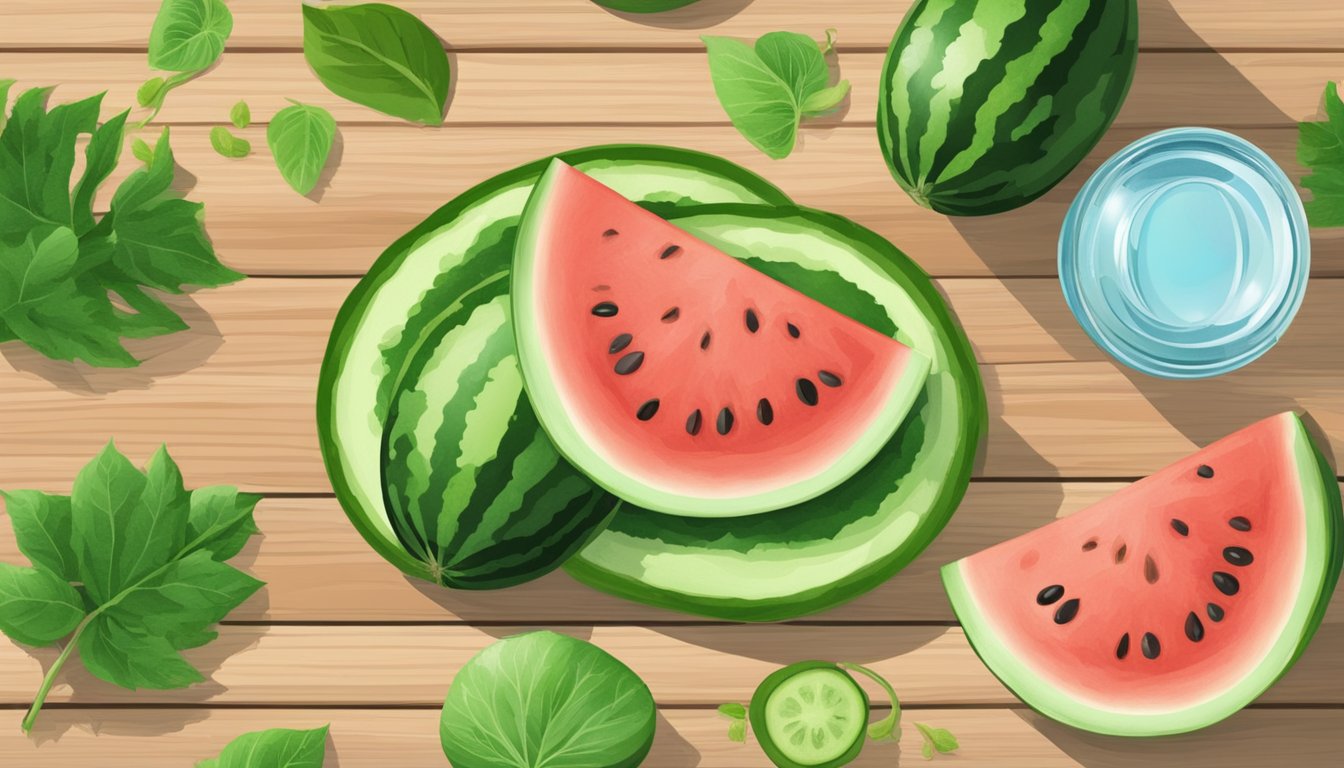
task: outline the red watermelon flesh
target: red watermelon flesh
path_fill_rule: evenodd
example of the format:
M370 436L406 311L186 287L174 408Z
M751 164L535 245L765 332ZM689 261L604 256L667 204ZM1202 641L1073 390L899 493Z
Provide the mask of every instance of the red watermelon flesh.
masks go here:
M534 192L521 226L514 270L514 316L525 380L543 426L564 455L599 483L633 504L673 514L720 517L760 513L803 501L836 486L869 461L902 423L928 374L928 360L903 344L833 310L690 235L577 170L557 161Z
M1050 716L1089 730L1132 735L1179 732L1210 724L1250 702L1290 665L1313 632L1339 571L1339 490L1295 415L1285 414L1254 424L1076 514L947 566L943 575L955 609L973 645L991 669L1024 700Z

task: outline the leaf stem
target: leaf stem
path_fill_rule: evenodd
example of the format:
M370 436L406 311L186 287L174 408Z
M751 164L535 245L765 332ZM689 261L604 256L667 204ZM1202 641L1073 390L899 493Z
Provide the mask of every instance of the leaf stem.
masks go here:
M51 689L54 685L56 678L73 651L82 632L89 623L101 611L95 610L86 616L75 629L72 633L68 642L45 676L32 704L28 710L21 724L22 729L25 733L29 733L35 724L36 719Z
M893 735L899 725L901 710L899 700L892 685L882 676L872 669L856 663L844 662L838 662L836 666L863 674L874 681L885 690L888 695L891 706L891 712L886 718L869 726L870 738L878 739L889 738L899 738Z
M167 95L173 90L205 72L205 70L178 73L167 78L159 93L150 115L135 125L135 130L143 129L159 115L165 103Z

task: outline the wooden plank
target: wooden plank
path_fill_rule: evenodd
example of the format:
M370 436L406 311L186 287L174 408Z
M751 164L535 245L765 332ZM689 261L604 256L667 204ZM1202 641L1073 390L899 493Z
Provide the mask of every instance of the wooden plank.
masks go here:
M380 558L361 538L332 498L299 499L267 498L258 506L256 518L263 535L252 539L234 564L267 583L267 588L229 614L229 623L288 622L500 622L517 624L678 622L699 621L698 617L639 605L593 591L560 572L507 590L482 592L444 589L406 576ZM955 516L940 535L918 559L885 584L837 609L806 618L806 622L907 622L950 623L956 620L944 595L938 572L942 565L1027 532L1093 504L1125 486L1121 483L1006 483L974 482ZM18 548L0 502L0 562L25 563ZM1336 592L1325 622L1344 626L1344 592Z
M93 678L81 665L71 665L62 672L48 700L88 705L172 703L286 706L325 705L439 706L454 674L466 661L496 639L519 633L520 627L492 626L237 626L221 626L218 640L184 654L210 679L191 688L173 691L126 691ZM567 627L555 630L594 642L624 662L647 683L660 705L716 705L725 701L747 701L759 682L777 667L803 659L818 658L854 661L870 666L896 685L903 702L913 705L974 705L1013 704L1017 699L979 662L960 629L937 626L843 626L786 625L638 626ZM1290 672L1260 698L1262 702L1288 704L1344 704L1344 625L1326 624ZM57 652L56 648L29 649L6 639L0 642L0 705L26 705Z
M703 52L638 52L489 53L469 52L456 56L458 81L447 116L448 125L554 124L728 124L713 91ZM1135 80L1116 125L1124 126L1212 125L1230 127L1287 126L1318 115L1324 82L1344 70L1344 53L1174 53L1152 52L1142 54ZM314 78L299 52L287 53L230 53L209 74L174 92L157 121L165 125L226 123L229 108L242 97L250 103L255 121L264 123L291 98L327 107L342 124L399 124L398 120L333 96ZM17 89L59 84L54 98L65 102L108 90L104 113L107 117L135 104L135 89L151 74L141 53L0 53L0 72L18 80ZM849 106L824 122L872 126L875 122L883 54L846 52L839 60L840 73L854 85Z
M564 126L456 127L440 130L411 127L355 126L342 128L334 165L312 196L302 198L285 185L271 162L260 127L251 130L255 153L243 160L222 159L211 149L205 126L183 126L173 130L175 153L191 198L206 203L206 226L224 261L249 274L361 274L391 242L456 195L497 174L555 152L596 144L639 142L678 145L718 154L764 175L800 203L838 212L882 234L936 276L1054 276L1059 232L1068 206L1087 177L1111 154L1148 131L1141 129L1114 129L1074 173L1038 202L999 216L951 219L916 205L890 177L870 127L805 128L799 150L785 161L773 161L756 151L729 126L661 126ZM1312 232L1312 268L1316 276L1344 275L1344 228ZM1295 179L1302 174L1295 161L1296 129L1242 129L1238 132L1266 149ZM117 171L114 183L139 165L128 154ZM108 184L99 199L105 204L116 184Z
M404 0L400 5L422 17L453 49L490 48L682 48L698 46L700 33L756 37L764 31L784 28L815 33L836 26L842 45L884 51L911 0L851 0L839 6L801 0L706 0L682 10L658 15L631 15L608 12L584 0L498 0L475 4L450 3L443 0ZM1141 45L1151 48L1243 48L1338 49L1339 6L1330 0L1288 0L1270 5L1250 0L1140 0ZM0 44L8 48L35 47L59 49L98 48L144 49L158 0L127 0L114 6L90 0L66 0L58 5L41 0L11 0L0 6ZM302 28L297 8L264 0L233 0L230 5L236 21L231 46L243 48L300 47Z
M102 768L179 768L216 753L239 733L269 727L311 728L331 724L325 765L343 768L385 768L392 753L399 768L441 768L445 763L438 736L438 710L325 709L265 710L231 709L115 709L63 708L44 711L32 738L13 728L0 729L0 762L34 768L67 768L74 765L96 765ZM1336 764L1339 751L1331 739L1344 725L1344 714L1337 710L1301 709L1250 709L1201 732L1156 740L1129 740L1084 734L1020 709L929 709L906 710L900 745L871 743L851 766L865 768L915 763L922 747L914 722L946 728L957 736L961 746L952 759L962 768L1078 768L1085 765L1112 768L1260 768L1271 765L1322 768ZM653 749L645 764L659 768L769 768L770 764L753 740L741 745L727 740L724 719L709 709L664 709L660 713Z
M102 370L51 361L20 345L7 343L0 354L0 487L66 488L79 468L111 437L130 455L143 458L166 440L194 484L233 483L256 491L322 493L330 490L318 451L313 415L319 365L336 309L353 282L345 279L252 279L226 288L170 299L194 327L188 332L133 344L133 351L147 361L135 370ZM1315 280L1301 315L1277 348L1247 369L1197 384L1159 380L1133 373L1108 360L1085 339L1064 306L1053 280L945 280L942 284L976 344L987 389L991 421L988 445L978 477L1134 477L1145 475L1255 419L1288 409L1308 409L1328 438L1334 456L1344 455L1344 393L1337 384L1344 371L1344 338L1336 332L1344 281Z

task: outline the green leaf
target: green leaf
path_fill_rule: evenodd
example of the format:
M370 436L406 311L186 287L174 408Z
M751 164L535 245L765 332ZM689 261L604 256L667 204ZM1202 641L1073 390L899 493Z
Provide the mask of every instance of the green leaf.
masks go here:
M261 497L254 494L241 493L233 486L211 486L192 491L188 524L188 538L200 548L210 551L215 559L222 561L231 558L241 550L249 537L257 532L253 516L254 509Z
M303 5L305 58L323 84L335 94L350 101L405 120L433 125L441 125L446 107L451 75L446 52L440 39L416 16L391 5L373 3L357 5L327 7Z
M747 711L745 706L739 703L726 703L719 706L716 710L721 714L730 718L741 719L747 717Z
M1305 202L1305 208L1311 227L1344 227L1344 106L1334 82L1328 82L1325 87L1324 102L1326 120L1319 122L1303 122L1299 126L1298 160L1310 170L1311 174L1302 179L1302 186L1312 192L1312 199Z
M746 741L746 731L747 723L745 719L736 719L729 723L728 732L728 737L731 742L743 743Z
M212 146L217 153L226 158L242 158L251 153L251 143L245 139L236 137L224 126L216 126L211 129L210 139Z
M74 103L59 105L47 112L45 105L48 90L31 88L17 99L6 127L0 135L0 241L21 242L33 228L41 226L73 226L70 181L74 165L76 140L80 134L91 134L95 128L102 98L101 94Z
M924 741L923 752L925 759L932 759L934 750L940 754L946 754L959 749L959 743L950 731L940 728L934 728L922 723L916 722L916 727L922 735Z
M80 658L87 670L95 677L127 689L147 689L160 690L182 688L204 681L204 676L193 666L184 659L168 638L147 633L125 624L113 616L96 613L77 639Z
M85 616L80 596L69 583L56 574L43 568L29 568L0 563L0 632L23 644L37 646L50 644L70 634Z
M927 760L932 760L934 756L934 751L933 746L929 741L925 740L922 746L921 752L924 759Z
M79 581L77 558L71 544L71 505L69 496L51 495L33 490L18 490L6 493L1 492L19 549L33 565L47 570L67 581Z
M291 187L302 195L307 195L314 189L327 163L336 133L336 123L328 111L320 107L293 102L293 106L281 110L270 122L267 133L268 143L277 166L282 176Z
M117 166L122 152L124 127L130 112L123 112L97 128L93 133L85 153L86 158L85 169L74 191L72 214L75 234L82 236L94 227L93 201L97 190L108 178Z
M808 95L825 87L829 77L828 67L816 41L805 35L789 32L771 32L758 39L754 46L754 51L764 65L789 88L790 93L800 102Z
M746 720L747 710L745 706L739 703L724 703L717 708L718 713L730 719L728 730L728 738L735 742L745 742L747 724Z
M73 231L65 226L50 227L44 226L31 231L21 247L10 247L0 243L0 294L0 316L45 301L58 291L71 276L78 259L78 242Z
M132 153L134 157L146 166L153 165L153 149L142 139L137 137L133 141L131 147Z
M826 114L838 107L850 91L850 84L848 80L841 80L836 84L813 93L802 102L801 110L805 117L814 117Z
M324 760L329 725L311 730L272 729L243 734L225 747L218 757L197 763L198 768L321 768Z
M148 108L160 105L167 92L165 78L158 76L147 79L137 90L136 98L139 106Z
M251 123L251 115L249 106L245 101L240 100L231 108L230 115L230 119L234 126L240 130L248 127Z
M148 52L149 65L155 69L179 72L196 72L210 67L221 55L233 26L232 14L222 0L164 0L157 15L150 33Z

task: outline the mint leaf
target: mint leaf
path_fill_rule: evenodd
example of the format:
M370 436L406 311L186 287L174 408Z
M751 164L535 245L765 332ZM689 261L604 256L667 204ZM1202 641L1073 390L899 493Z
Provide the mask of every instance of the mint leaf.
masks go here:
M1344 105L1335 82L1328 82L1325 88L1324 101L1326 120L1319 122L1302 122L1299 127L1298 160L1312 172L1302 179L1302 186L1311 191L1312 199L1304 203L1310 227L1344 227Z
M160 106L166 94L166 80L162 77L156 76L148 79L137 89L136 99L139 106L148 108Z
M307 195L314 189L327 163L336 133L336 123L328 111L320 107L293 102L293 106L287 107L276 114L269 124L267 134L269 146L278 169L288 184L301 195ZM304 6L306 12L311 6Z
M209 759L197 763L197 768L308 768L321 768L324 760L329 725L311 730L272 729L243 734L227 745L217 758Z
M96 677L126 688L173 688L187 686L204 678L179 652L210 642L217 634L210 628L261 587L262 583L224 563L256 529L251 517L257 498L223 486L185 491L180 471L164 448L157 450L142 472L110 444L78 474L70 497L46 495L36 491L15 491L4 494L20 548L34 564L33 569L0 563L0 630L23 643L48 644L70 635L59 657L49 670L22 725L30 730L56 677L76 648L86 668Z
M741 719L747 717L747 711L745 706L739 703L726 703L719 706L716 710L721 714L730 718Z
M240 100L231 108L230 115L230 119L234 126L240 130L248 127L251 123L251 115L249 105L244 101Z
M957 739L946 729L931 727L922 723L914 723L924 739L922 752L925 759L932 759L935 751L940 754L947 754L960 748Z
M321 82L336 95L353 102L405 120L432 125L442 125L452 72L441 40L416 16L391 5L372 3L358 5L327 7L303 5L305 58Z
M745 706L739 703L726 703L718 706L717 711L729 719L728 734L730 741L742 743L746 741L747 720L747 710Z
M234 136L225 126L216 126L211 129L210 137L211 145L217 153L226 158L242 158L251 153L251 143L245 139Z
M220 57L233 27L232 14L222 0L163 0L150 33L148 52L149 65L155 69L179 72L196 72L208 68Z
M770 157L778 159L788 156L794 148L799 123L802 117L819 115L837 107L850 90L847 80L828 87L830 73L824 56L832 44L831 32L826 46L821 46L808 36L790 32L772 32L763 36L752 46L731 38L704 36L709 58L711 76L717 97L733 124L746 139Z

